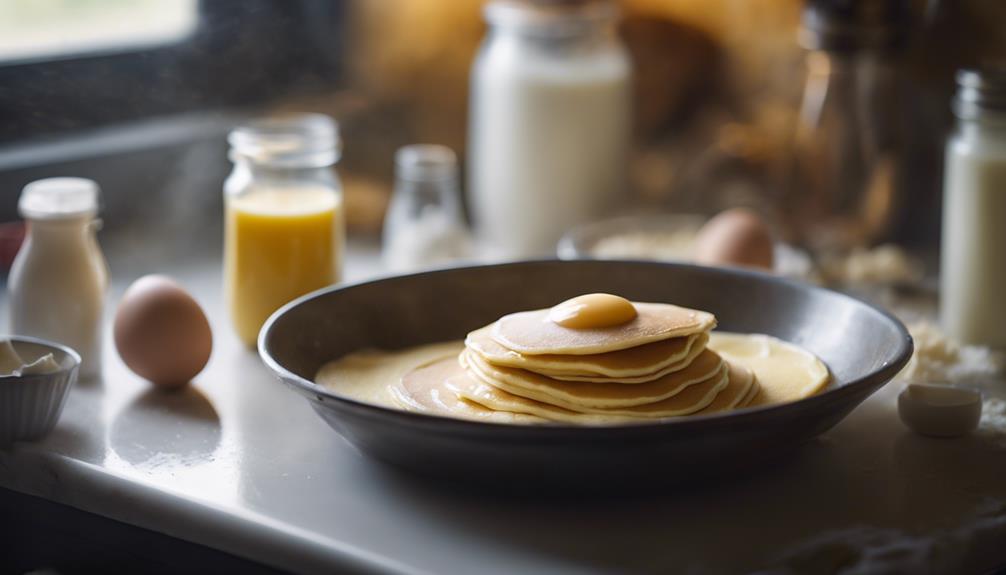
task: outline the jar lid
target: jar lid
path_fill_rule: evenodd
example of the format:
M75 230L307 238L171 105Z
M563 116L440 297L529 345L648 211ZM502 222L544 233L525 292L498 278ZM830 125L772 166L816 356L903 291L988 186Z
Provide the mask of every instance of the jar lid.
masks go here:
M228 137L231 148L231 158L242 157L259 164L293 168L330 166L339 160L341 145L338 126L334 119L324 114L302 114L300 115L269 117L252 120L232 130Z
M953 108L956 115L961 118L968 119L973 118L985 111L1006 112L1006 62L988 63L980 68L959 70L956 76L958 91L954 101Z
M827 0L809 0L804 4L798 36L799 44L809 50L824 50L834 52L853 52L859 50L887 50L899 48L903 44L907 34L911 15L909 4L906 0L849 0L838 2Z
M610 0L493 0L486 3L483 10L484 19L492 25L517 29L536 36L559 37L582 34L584 30L617 20L619 13L617 4Z
M48 220L68 219L97 214L99 207L99 195L100 189L96 182L89 179L72 177L58 177L34 181L24 186L19 199L19 212L25 219Z

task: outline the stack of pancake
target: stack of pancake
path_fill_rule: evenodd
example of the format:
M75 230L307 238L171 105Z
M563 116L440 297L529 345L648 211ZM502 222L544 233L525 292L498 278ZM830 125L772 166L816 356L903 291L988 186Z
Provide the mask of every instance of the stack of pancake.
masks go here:
M716 321L712 314L667 304L635 303L636 317L619 325L576 330L554 322L547 309L510 314L468 335L460 355L434 362L413 370L401 379L396 395L408 407L472 418L522 422L551 421L584 424L633 421L714 413L747 406L757 401L761 388L753 371L737 362L729 362L707 346Z

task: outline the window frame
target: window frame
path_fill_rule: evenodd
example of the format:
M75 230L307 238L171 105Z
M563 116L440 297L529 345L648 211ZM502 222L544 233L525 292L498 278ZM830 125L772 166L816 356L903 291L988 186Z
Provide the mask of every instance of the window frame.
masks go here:
M196 30L181 41L131 49L74 54L50 59L0 62L0 145L41 138L50 138L90 129L181 113L258 106L280 95L330 88L342 78L342 61L346 24L346 0L199 0Z

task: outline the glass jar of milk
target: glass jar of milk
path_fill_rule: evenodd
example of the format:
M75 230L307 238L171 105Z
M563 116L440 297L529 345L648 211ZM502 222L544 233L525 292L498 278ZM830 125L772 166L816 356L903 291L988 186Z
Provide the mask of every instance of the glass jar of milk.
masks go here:
M225 219L225 242L224 265L225 287L233 324L240 339L248 346L254 346L260 328L274 311L296 297L339 281L344 240L341 185L332 167L339 158L340 151L337 125L330 117L316 113L285 118L272 118L254 121L233 130L229 137L234 168L224 185Z
M556 243L567 229L606 214L623 193L627 146L630 128L631 68L627 54L616 33L617 10L613 2L542 2L494 0L486 5L484 13L490 29L473 67L471 85L469 152L469 197L478 239L491 254L510 258L554 254Z
M947 333L962 342L1006 349L1006 66L975 71L961 71L957 77L959 87L953 108L958 120L957 130L949 139L946 149L941 270L941 323Z

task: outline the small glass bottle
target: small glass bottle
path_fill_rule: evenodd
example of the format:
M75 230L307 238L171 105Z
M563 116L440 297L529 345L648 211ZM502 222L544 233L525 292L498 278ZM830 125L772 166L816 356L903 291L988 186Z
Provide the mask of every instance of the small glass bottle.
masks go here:
M492 0L483 12L490 29L472 69L471 86L468 193L477 235L491 255L522 257L554 254L557 241L569 228L604 216L624 198L626 161L631 118L631 64L616 30L618 11L614 1L535 2L511 0Z
M38 337L70 346L83 357L80 372L82 379L101 375L102 316L108 279L107 266L95 236L99 203L99 188L95 182L81 178L51 178L33 182L24 187L19 202L19 212L27 221L28 235L14 261L9 278L11 317L11 330L14 334Z
M248 346L254 346L260 328L273 312L292 299L340 280L344 237L341 186L333 167L340 155L337 124L329 116L310 114L284 118L263 119L235 128L229 137L234 168L224 185L225 213L225 287L233 323L239 337Z
M941 270L941 323L948 335L961 342L1006 349L1006 66L962 71L957 74L958 92L953 108L959 124L947 143L945 166Z
M413 145L400 148L395 156L396 186L383 224L383 259L386 267L393 272L409 271L452 261L469 256L471 251L470 238L461 211L457 161L454 151L446 147L433 145Z

